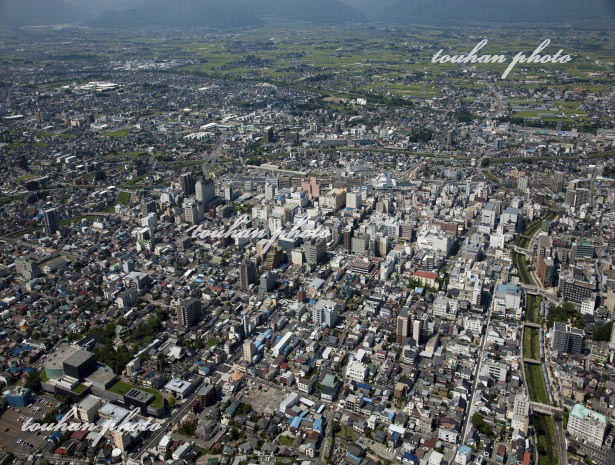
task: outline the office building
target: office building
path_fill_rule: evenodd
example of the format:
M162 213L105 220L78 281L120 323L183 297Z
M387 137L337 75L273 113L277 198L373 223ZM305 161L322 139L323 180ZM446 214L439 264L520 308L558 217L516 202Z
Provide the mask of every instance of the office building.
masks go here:
M513 406L513 416L511 426L513 430L517 430L521 431L526 435L529 425L529 411L530 401L528 396L524 393L517 393L514 399Z
M243 343L243 358L245 362L250 363L251 363L253 358L256 353L256 347L253 341L247 340Z
M317 265L321 263L325 257L326 251L326 244L325 239L321 238L314 238L316 239L311 239L305 242L304 247L304 252L307 264L312 265Z
M194 225L199 224L202 220L202 214L200 206L196 200L192 199L185 199L183 206L183 210L185 221L190 224Z
M280 235L277 241L277 246L282 249L282 251L288 256L286 257L291 257L292 251L301 245L301 238L298 236L291 237L283 235Z
M597 447L603 446L604 439L609 422L605 416L599 413L589 409L580 404L576 404L571 411L569 415L567 429L571 436L579 441L591 444Z
M44 223L44 227L46 234L51 235L55 234L59 229L59 225L57 213L55 209L49 209L44 211L44 215L43 217Z
M233 188L231 184L226 184L224 187L224 197L225 201L229 202L233 200L234 199L234 195Z
M312 314L313 320L315 325L320 326L324 324L328 327L333 327L336 325L338 316L338 304L332 300L320 299L314 306L312 310Z
M266 144L275 142L274 141L274 134L272 126L268 126L264 128L263 135L263 142Z
M552 179L552 190L556 193L560 193L563 191L564 185L565 176L563 172L560 171L556 171L553 176Z
M552 287L554 280L555 267L554 260L550 257L539 257L538 262L538 266L537 273L543 287L547 288Z
M356 209L360 209L362 205L362 201L361 194L357 192L348 192L346 195L346 204L347 208Z
M25 257L20 257L15 260L15 268L16 272L23 276L25 280L30 280L40 275L40 269L37 260L33 259L34 258L23 256Z
M424 344L427 340L427 319L424 317L416 318L418 317L412 317L412 337L416 342L418 344Z
M401 309L396 321L396 343L401 346L405 344L407 340L411 337L411 331L410 327L411 323L411 318L409 309L405 307Z
M275 284L275 274L270 271L266 271L260 275L258 293L263 294L273 289Z
M342 236L343 248L350 253L352 246L353 230L351 226L348 226L343 229Z
M156 213L156 202L154 201L148 201L144 199L143 199L140 204L141 212L142 215L147 215L150 213Z
M195 179L192 173L185 173L180 176L179 180L181 188L185 196L189 196L195 194Z
M404 240L408 241L412 240L413 232L413 227L411 224L407 223L402 223L400 227L400 238Z
M240 269L240 286L242 290L248 290L249 286L257 282L256 272L256 268L254 262L250 260L246 260L241 264Z
M183 301L177 310L178 326L184 328L188 328L195 325L200 319L201 315L201 305L200 300L194 298Z
M352 237L351 242L352 246L351 247L351 253L358 255L364 255L369 249L370 240L369 235L361 234L356 236Z
M576 279L572 274L566 274L559 277L559 289L564 300L578 304L581 304L583 301L594 298L595 286L594 284Z
M552 329L552 341L553 349L562 354L581 354L583 350L584 336L584 331L581 329L574 328L567 324L560 322L555 322Z
M346 205L346 193L345 189L337 188L339 189L333 189L321 196L319 198L320 207L323 209L330 210L335 212Z
M210 179L200 180L195 184L195 196L197 200L205 205L215 198L215 185L213 180L209 178Z

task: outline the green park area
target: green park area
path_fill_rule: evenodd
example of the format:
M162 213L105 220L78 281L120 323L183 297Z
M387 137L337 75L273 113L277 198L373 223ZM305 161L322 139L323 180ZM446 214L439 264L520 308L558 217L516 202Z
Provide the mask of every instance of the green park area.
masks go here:
M540 342L539 329L535 328L525 327L523 335L523 348L524 358L527 358L535 360L540 360L540 348L539 346Z
M531 401L548 405L549 401L543 375L542 374L541 365L538 365L529 363L525 363L525 370L530 398Z
M551 417L538 413L534 413L534 420L533 425L536 433L538 458L537 465L556 465L559 463L558 456L558 450L556 446L556 438L554 425Z

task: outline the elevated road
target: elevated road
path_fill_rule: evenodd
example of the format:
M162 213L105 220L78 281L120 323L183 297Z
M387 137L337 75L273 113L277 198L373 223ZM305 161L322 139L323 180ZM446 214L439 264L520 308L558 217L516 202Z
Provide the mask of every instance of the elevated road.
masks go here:
M557 413L563 414L565 412L562 408L554 406L531 401L530 406L533 411L547 415L551 416Z
M542 327L540 324L526 321L524 323L525 328L526 327L538 329L542 329Z

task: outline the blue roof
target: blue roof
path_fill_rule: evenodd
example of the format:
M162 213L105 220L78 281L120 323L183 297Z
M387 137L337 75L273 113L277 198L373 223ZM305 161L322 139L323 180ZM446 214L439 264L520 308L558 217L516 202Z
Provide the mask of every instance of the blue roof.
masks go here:
M293 428L297 429L300 427L302 419L300 416L297 416L293 418L290 423L290 427Z
M199 372L204 375L207 376L211 371L211 367L209 366L202 366L199 368Z
M501 284L496 287L496 293L507 292L511 292L518 293L518 288L516 284L512 283L507 283L509 284Z
M33 348L32 346L25 344L27 345L21 345L16 347L11 351L12 355L19 355L21 352L28 351L32 350Z
M323 431L322 430L323 423L322 418L318 418L314 420L313 426L313 430L319 432Z

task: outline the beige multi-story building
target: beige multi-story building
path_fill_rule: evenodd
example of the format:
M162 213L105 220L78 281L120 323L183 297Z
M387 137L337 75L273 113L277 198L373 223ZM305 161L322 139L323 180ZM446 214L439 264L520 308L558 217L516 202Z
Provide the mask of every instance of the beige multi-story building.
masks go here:
M250 340L246 340L243 345L243 358L247 363L251 363L253 358L255 354L256 356L256 347L254 343Z
M576 404L570 413L568 421L567 430L575 439L600 447L602 446L606 432L609 423L604 415L589 409L580 404Z
M346 190L341 188L329 190L326 194L320 196L319 201L321 208L336 211L340 209L346 205Z
M515 396L513 407L513 416L511 425L514 430L518 430L526 434L529 426L529 398L525 393L520 393Z

